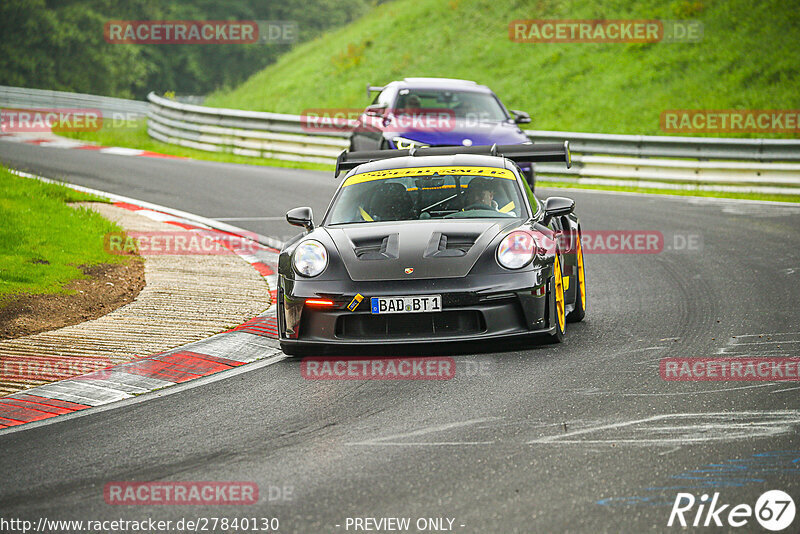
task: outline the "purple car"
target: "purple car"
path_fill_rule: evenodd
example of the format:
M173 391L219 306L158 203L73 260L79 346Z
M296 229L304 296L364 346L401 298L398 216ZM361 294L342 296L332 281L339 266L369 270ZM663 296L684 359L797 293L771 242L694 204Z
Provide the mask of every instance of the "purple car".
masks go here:
M442 78L406 78L401 81L394 81L382 87L367 85L367 94L379 93L358 119L350 139L350 151L367 151L385 149L406 149L417 147L528 144L532 143L518 125L531 122L530 116L525 112L506 109L497 96L487 87L472 81ZM521 168L532 189L534 185L533 165L529 164Z

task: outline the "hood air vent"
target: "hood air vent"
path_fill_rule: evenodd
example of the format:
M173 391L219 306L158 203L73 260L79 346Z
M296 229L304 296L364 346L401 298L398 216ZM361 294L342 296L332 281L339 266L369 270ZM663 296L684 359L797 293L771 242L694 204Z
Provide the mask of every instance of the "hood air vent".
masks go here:
M398 234L394 233L383 237L368 238L352 241L354 253L359 260L374 260L397 259L399 256L399 241Z
M452 257L465 256L469 250L474 244L480 234L449 233L445 234L441 232L434 232L432 235L423 257Z

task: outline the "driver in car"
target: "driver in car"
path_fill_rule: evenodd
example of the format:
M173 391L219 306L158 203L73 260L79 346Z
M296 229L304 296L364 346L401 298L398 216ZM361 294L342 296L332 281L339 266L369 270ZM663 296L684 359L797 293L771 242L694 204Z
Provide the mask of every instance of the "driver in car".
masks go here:
M467 189L467 208L472 209L484 209L497 211L497 204L494 200L494 185L490 179L479 176L471 180Z
M406 98L404 106L401 109L402 112L409 113L413 113L418 111L422 107L420 98L416 95L412 94Z

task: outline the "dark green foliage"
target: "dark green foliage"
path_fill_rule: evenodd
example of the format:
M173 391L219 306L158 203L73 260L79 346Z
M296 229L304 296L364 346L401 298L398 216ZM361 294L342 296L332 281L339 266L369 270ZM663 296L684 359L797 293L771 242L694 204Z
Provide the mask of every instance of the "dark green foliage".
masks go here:
M162 2L147 0L1 0L0 9L0 85L62 90L142 99L151 89L158 92L173 91L178 94L205 94L216 89L235 86L291 48L289 44L255 45L180 45L172 44L150 45L114 44L104 41L103 25L109 20L273 20L296 21L300 42L316 37L327 28L345 24L367 11L368 0L286 0L281 2L258 0L177 0Z

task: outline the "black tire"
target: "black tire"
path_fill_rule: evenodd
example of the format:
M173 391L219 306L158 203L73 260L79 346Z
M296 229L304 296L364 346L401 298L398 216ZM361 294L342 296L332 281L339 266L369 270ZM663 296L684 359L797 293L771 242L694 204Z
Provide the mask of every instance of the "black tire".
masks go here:
M566 325L565 306L562 277L563 275L561 265L560 255L557 251L554 261L554 274L552 280L551 301L553 310L555 317L552 318L555 328L554 332L548 338L551 343L562 343L565 337ZM559 294L560 293L561 308L560 319L558 310Z
M583 320L585 316L586 298L585 277L585 273L582 250L580 240L580 234L578 234L578 238L576 256L576 267L575 271L576 287L575 309L567 316L567 322L579 322Z

